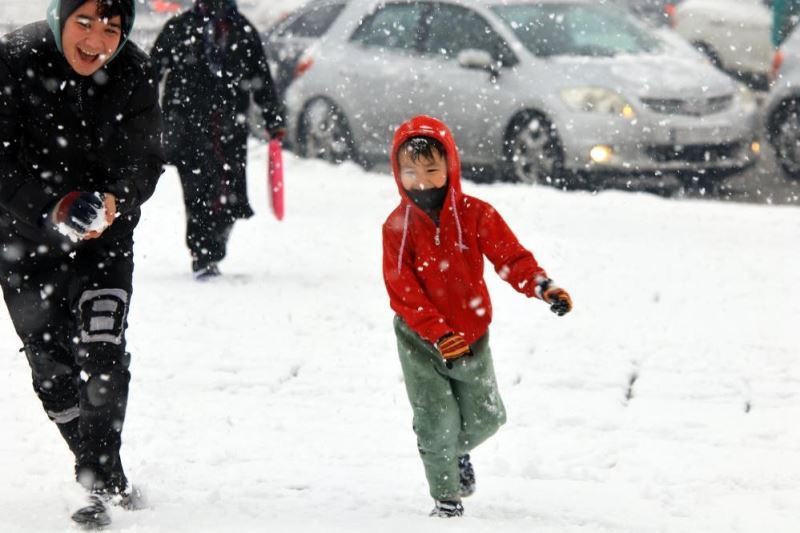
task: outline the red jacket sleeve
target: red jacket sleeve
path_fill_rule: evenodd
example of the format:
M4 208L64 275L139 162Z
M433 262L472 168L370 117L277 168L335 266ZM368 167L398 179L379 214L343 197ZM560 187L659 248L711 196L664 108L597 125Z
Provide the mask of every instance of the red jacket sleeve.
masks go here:
M478 230L479 242L482 252L493 264L498 275L510 284L513 288L529 297L536 297L535 292L536 285L534 281L537 276L547 276L546 272L537 262L532 253L521 245L515 235L497 211L490 204L484 204L484 210L480 218Z
M402 238L402 230L391 229L391 218L383 227L383 271L385 284L389 295L391 308L402 318L411 329L429 342L434 343L444 335L454 330L446 322L445 318L433 305L426 296L415 275L407 246L400 257Z

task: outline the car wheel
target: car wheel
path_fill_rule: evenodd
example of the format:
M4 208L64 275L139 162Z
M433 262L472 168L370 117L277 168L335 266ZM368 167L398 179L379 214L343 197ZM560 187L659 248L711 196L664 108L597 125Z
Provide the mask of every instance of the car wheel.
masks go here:
M318 98L308 103L303 112L300 123L299 140L299 152L302 156L310 158L317 158L337 164L353 158L355 150L352 135L345 116L334 104L322 98Z
M564 186L564 176L563 153L556 133L549 121L538 115L526 115L513 122L508 131L505 145L507 173L514 181L530 184L551 184L559 186Z
M721 69L723 68L721 59L712 46L706 43L698 41L692 44L696 49L707 57L714 67Z
M785 173L792 179L800 179L800 100L790 99L781 102L769 121L770 141L774 148L779 162Z

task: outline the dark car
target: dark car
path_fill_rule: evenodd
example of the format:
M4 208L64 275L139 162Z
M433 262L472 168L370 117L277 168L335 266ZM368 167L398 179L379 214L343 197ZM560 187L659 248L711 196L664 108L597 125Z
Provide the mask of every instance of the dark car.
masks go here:
M282 99L285 90L291 82L298 66L298 61L304 52L311 44L324 35L342 11L346 4L346 0L313 0L290 13L271 27L262 37L264 42L272 76L279 95Z

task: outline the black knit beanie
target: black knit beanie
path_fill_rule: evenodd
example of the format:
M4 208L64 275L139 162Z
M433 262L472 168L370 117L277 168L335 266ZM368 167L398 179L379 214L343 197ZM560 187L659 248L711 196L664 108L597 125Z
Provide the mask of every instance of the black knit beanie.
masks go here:
M82 5L88 0L61 0L59 16L59 20L62 31L66 21L69 16Z
M61 30L63 30L66 20L70 15L88 0L61 0L59 13ZM129 32L128 23L132 14L133 13L129 13L130 8L129 3L132 4L132 2L120 2L119 5L121 11L120 15L122 19L121 25L125 33Z

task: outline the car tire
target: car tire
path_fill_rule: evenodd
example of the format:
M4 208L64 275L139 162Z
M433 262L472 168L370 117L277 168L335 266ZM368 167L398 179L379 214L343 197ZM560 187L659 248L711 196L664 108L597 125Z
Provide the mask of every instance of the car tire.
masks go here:
M712 46L704 42L699 41L692 43L695 49L700 52L707 57L714 67L715 67L723 71L724 67L721 60L719 56Z
M504 172L506 178L518 182L532 185L537 184L547 184L563 187L567 186L563 150L555 129L545 117L537 113L526 113L513 120L507 130L504 146L505 151Z
M317 98L310 101L305 105L300 119L298 137L298 153L302 156L308 158L317 158L333 163L338 164L355 158L355 148L352 134L347 119L335 104L324 98Z
M795 180L800 180L800 99L789 98L779 104L768 120L768 129L769 139L774 149L778 161L786 176Z

